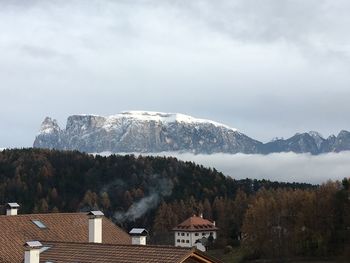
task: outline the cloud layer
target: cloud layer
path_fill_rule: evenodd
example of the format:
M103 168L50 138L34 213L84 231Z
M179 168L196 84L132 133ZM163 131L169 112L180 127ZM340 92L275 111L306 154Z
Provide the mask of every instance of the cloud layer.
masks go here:
M272 181L291 182L302 182L318 184L331 180L341 180L345 177L350 177L350 152L330 153L315 156L308 154L299 154L291 153L277 153L266 155L230 154L195 155L187 153L170 153L154 154L161 156L174 156L181 160L194 162L205 166L214 168L228 176L238 179L252 178L253 179L267 179Z

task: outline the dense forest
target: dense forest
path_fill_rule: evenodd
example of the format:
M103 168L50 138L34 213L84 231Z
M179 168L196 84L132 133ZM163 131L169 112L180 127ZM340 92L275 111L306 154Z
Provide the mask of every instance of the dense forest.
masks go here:
M263 189L253 196L246 211L243 223L242 232L246 234L242 244L249 249L250 253L256 257L279 258L296 256L323 257L336 257L343 256L344 262L349 262L350 256L350 186L350 179L345 179L341 182L328 182L315 189L303 190L282 189L272 190L267 190Z
M21 206L20 213L70 212L99 209L115 222L127 230L133 227L145 227L151 231L150 242L165 244L171 242L171 228L193 214L203 213L205 218L215 220L220 230L218 239L214 245L218 247L233 246L241 246L251 258L267 257L274 258L289 256L333 256L345 253L349 234L349 180L345 179L342 183L332 182L319 186L296 183L284 183L246 179L238 180L226 176L212 168L206 168L191 162L180 161L175 158L146 157L130 155L122 156L112 155L108 157L95 156L74 151L60 151L32 149L16 149L0 151L0 204L17 201Z

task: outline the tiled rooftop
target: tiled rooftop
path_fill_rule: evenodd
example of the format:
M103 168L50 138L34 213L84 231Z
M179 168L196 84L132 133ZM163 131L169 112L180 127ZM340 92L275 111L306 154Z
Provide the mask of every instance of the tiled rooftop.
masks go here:
M196 216L192 216L181 223L174 228L172 229L175 231L215 231L219 229L210 221L201 217Z
M210 258L210 261L208 256L192 248L184 248L160 246L120 245L97 244L89 243L47 242L43 242L44 246L51 247L44 252L40 254L40 262L45 263L45 262L62 263L72 262L97 263L136 263L140 262L159 263L172 263L209 262L220 262Z
M10 216L0 216L0 262L20 262L23 260L24 252L24 244L28 241L39 240L70 242L88 242L88 217L86 213L53 213L51 214L33 214ZM129 235L105 217L103 217L102 224L102 242L112 244L131 244L131 239ZM46 227L40 227L32 221L38 221Z

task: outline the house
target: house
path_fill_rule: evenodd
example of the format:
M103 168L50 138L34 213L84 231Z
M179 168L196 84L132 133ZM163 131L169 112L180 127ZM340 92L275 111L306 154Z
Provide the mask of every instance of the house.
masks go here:
M46 263L50 262L53 263L78 262L82 263L101 262L117 263L121 262L125 263L148 262L161 263L174 262L191 263L196 262L201 263L220 262L195 249L145 245L145 235L148 234L146 230L137 228L130 231L132 237L109 220L99 211L92 211L88 213L63 213L41 214L33 214L17 215L18 205L13 203L7 206L7 210L15 209L17 211L7 211L5 216L0 216L0 262L13 263Z
M212 222L206 219L204 219L202 215L198 216L193 216L187 219L175 227L173 228L175 241L175 246L180 247L197 247L200 251L205 251L208 243L214 241L217 237L217 233L218 229L215 225L215 222Z

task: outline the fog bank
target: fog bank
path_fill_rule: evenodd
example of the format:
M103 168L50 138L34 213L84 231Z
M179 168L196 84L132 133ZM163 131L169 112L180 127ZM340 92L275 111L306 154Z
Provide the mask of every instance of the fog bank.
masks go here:
M275 181L294 182L303 182L317 184L331 180L340 180L346 177L350 177L350 152L330 153L314 156L309 154L283 153L275 153L267 155L249 154L224 154L196 155L189 153L174 153L164 152L160 153L150 154L156 156L173 156L184 161L191 161L206 167L212 167L228 176L238 179L250 178L257 179L266 179Z

